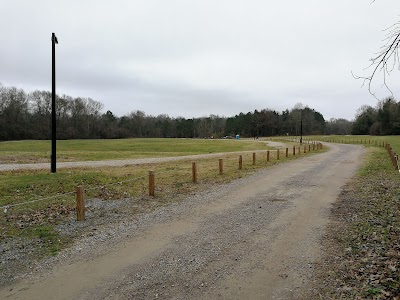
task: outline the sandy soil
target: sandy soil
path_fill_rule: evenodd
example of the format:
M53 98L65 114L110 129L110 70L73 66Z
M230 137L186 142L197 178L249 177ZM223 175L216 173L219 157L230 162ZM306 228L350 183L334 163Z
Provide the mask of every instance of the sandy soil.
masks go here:
M321 258L320 240L329 221L329 212L341 189L360 164L364 150L361 146L332 144L330 151L283 164L261 171L246 179L236 181L218 190L208 191L169 210L162 220L152 222L146 227L135 226L135 233L116 244L98 243L80 259L68 260L55 265L51 271L2 288L0 292L0 299L224 299L310 299L314 264Z

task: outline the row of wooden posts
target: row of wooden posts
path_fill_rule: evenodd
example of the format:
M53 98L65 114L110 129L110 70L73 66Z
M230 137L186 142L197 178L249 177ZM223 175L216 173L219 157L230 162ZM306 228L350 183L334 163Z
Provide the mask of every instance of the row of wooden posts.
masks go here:
M392 164L395 170L399 170L398 161L398 156L393 150L390 144L388 143L386 143L386 148L388 152L392 162Z
M355 140L349 140L341 139L343 140L337 139L325 139L326 142L338 143L349 144L363 144L368 145L366 144L385 147L386 142L382 142L375 140L371 141L369 138L369 140L365 139Z
M376 140L371 144L375 144L373 145L378 146L386 147L387 150L392 162L392 164L395 170L399 170L398 160L398 156L393 150L390 144L384 141L381 142ZM370 146L371 142L371 140L370 140L364 139L366 140L353 140L353 144L358 142L361 144L369 144ZM333 142L340 143L340 139L339 141L334 139L333 140L329 140L328 138L328 142ZM348 140L342 140L342 143L347 143L350 141Z
M84 190L84 186L78 186L76 193L76 203L77 221L85 221L85 209ZM155 195L155 172L150 170L148 175L149 185L149 196L154 197ZM304 147L303 152L305 153L309 152L313 150L321 150L324 146L320 143L314 143ZM196 184L198 180L197 171L197 163L192 161L192 182ZM275 158L279 161L281 149L275 150L268 150L266 156L268 163L270 160L270 154L272 151L276 151L277 157ZM224 168L223 159L219 159L219 175L222 175L224 172ZM239 155L238 169L241 170L243 167L243 159L242 155ZM293 155L296 155L296 148L298 149L297 153L300 154L301 152L301 146L293 146ZM254 151L252 158L252 164L255 165L256 163L256 154ZM289 157L289 148L285 148L285 157Z

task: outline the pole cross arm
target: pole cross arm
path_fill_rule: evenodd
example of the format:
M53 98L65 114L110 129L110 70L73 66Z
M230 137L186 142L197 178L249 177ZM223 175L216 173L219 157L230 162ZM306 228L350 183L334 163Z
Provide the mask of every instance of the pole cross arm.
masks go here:
M53 43L58 44L58 40L55 34L53 32L52 34L52 42L55 42Z

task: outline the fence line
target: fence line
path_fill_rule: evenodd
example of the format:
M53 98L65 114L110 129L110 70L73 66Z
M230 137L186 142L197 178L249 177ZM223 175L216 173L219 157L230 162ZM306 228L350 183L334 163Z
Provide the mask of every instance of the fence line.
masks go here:
M324 141L334 143L355 144L359 144L370 145L380 147L385 147L388 153L391 160L393 168L400 173L399 160L399 155L394 152L393 149L390 144L386 141L382 141L382 142L375 140L373 140L371 144L371 139L356 139L348 140L344 139L340 140L331 138L323 138Z

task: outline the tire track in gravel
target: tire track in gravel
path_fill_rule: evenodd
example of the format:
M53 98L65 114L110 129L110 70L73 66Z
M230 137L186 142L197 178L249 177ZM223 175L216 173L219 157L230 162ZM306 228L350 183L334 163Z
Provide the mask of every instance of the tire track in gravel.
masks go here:
M217 190L196 195L196 201L189 200L177 210L170 209L168 217L145 228L140 234L114 246L102 255L83 261L60 266L39 280L33 279L0 290L0 298L9 299L221 299L305 299L310 286L314 264L320 257L320 238L328 221L330 204L334 202L342 187L360 164L364 149L360 146L332 144L330 151L272 167L261 171L247 178L238 180Z

